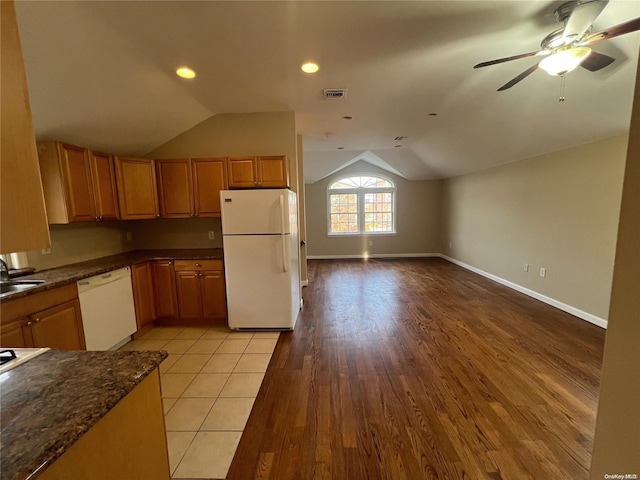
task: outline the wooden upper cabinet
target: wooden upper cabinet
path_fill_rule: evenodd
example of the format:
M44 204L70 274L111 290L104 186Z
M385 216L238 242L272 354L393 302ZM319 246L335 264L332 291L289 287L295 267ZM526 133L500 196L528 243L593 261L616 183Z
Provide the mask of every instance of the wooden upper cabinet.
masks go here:
M91 180L91 171L88 151L84 148L59 142L38 142L39 161L48 218L49 224L64 224L72 222L95 221L97 218L93 190Z
M220 200L220 191L227 189L227 164L225 158L200 158L192 160L194 195L195 215L199 217L220 217L221 213Z
M91 151L85 148L59 142L38 142L38 149L43 188L49 223L60 224L75 222L114 220L119 218L113 160L110 155Z
M23 58L13 1L0 1L0 197L0 253L7 253L40 249L50 246L50 240L39 168L35 137L30 106Z
M228 163L228 188L287 188L289 184L288 161L287 156L259 156L257 157L230 157Z
M258 182L261 188L287 188L289 185L288 160L286 156L259 156L256 161L257 161Z
M147 159L123 157L115 157L116 177L120 214L122 219L149 219L159 217L155 162L153 159Z
M116 185L114 162L111 155L93 151L89 151L92 182L93 186L96 214L99 220L115 220L120 218L118 204Z
M160 213L163 218L207 217L220 217L220 190L226 189L226 158L200 158L198 159L161 159L156 161L159 195Z
M195 212L193 198L193 184L191 162L188 158L186 159L168 159L156 160L156 166L160 212L161 217L166 218L181 218L194 216Z
M230 157L228 161L228 184L229 188L255 188L257 184L257 167L255 157Z

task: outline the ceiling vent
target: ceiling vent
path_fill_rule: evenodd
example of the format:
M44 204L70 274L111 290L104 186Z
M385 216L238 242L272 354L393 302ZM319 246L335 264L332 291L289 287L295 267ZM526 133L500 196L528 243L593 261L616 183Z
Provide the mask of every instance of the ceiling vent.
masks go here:
M324 89L323 92L324 99L340 99L345 97L347 92L347 89L331 88L333 89Z

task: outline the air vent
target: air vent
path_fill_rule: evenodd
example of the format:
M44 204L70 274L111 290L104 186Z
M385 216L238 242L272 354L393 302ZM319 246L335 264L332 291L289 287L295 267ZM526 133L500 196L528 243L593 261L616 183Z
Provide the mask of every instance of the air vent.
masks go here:
M407 136L398 136L393 139L396 141L401 141L407 138Z
M324 89L323 91L323 95L325 99L340 99L345 97L348 90L344 89L338 89L334 88L332 89Z

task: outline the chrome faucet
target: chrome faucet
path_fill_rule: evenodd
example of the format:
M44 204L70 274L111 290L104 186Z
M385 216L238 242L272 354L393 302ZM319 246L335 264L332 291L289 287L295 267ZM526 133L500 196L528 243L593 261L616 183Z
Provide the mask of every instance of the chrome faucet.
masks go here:
M10 280L9 273L9 269L5 261L1 259L0 260L0 281L2 282L6 282Z

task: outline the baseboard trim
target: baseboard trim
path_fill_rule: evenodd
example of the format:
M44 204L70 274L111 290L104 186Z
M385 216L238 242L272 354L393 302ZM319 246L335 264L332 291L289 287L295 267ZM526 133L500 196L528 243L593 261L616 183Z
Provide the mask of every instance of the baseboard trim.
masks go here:
M409 258L422 257L420 258L429 257L439 257L442 255L438 253L400 253L396 254L371 254L365 255L361 254L353 255L308 255L307 258L312 260L316 259L320 260L327 259L354 259L377 258Z
M559 301L497 276L442 254L438 256L461 267L501 284L526 295L571 314L590 323L605 329L607 328L607 320L601 318Z

